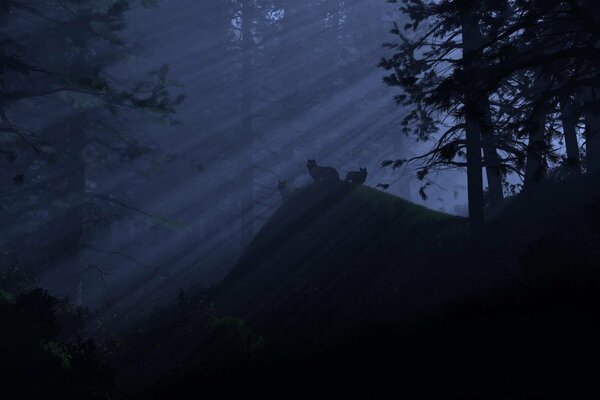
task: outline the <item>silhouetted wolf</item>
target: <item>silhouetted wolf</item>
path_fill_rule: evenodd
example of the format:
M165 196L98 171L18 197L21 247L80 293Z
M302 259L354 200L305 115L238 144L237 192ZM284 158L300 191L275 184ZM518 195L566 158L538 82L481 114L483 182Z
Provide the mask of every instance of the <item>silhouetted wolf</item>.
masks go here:
M359 185L363 184L366 180L367 176L367 169L365 168L359 168L359 171L351 171L347 173L345 180L347 182L352 182Z
M315 182L326 182L339 181L339 175L336 169L332 167L317 166L316 160L307 160L307 168L309 173Z
M286 181L279 180L277 188L280 194L283 201L287 201L290 197L291 196L289 188Z

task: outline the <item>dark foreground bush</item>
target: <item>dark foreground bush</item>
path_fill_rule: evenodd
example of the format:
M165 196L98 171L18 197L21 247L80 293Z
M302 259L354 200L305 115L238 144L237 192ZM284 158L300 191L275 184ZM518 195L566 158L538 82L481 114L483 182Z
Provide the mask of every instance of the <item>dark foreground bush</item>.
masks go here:
M4 293L0 298L0 382L0 399L108 399L110 393L112 378L110 369L99 359L94 343L90 340L80 340L67 341L60 339L61 325L57 322L62 316L57 314L58 310L64 310L61 301L49 295L41 289L35 289L13 297Z
M148 399L184 398L185 393L225 393L242 390L246 393L281 396L303 393L315 395L327 392L338 396L367 394L371 397L384 393L398 398L419 399L423 398L466 399L596 398L600 393L597 376L598 340L600 333L600 272L593 269L525 283L520 287L483 296L467 298L439 313L401 324L352 333L311 353L283 354L272 351L258 359L235 360L225 367L200 369L153 386L139 398Z

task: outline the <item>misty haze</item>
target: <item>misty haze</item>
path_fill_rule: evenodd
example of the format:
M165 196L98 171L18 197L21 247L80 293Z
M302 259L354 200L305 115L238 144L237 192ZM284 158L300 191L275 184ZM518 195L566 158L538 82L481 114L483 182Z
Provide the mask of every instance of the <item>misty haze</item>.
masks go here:
M0 397L8 399L170 399L203 397L215 394L275 397L331 392L337 396L420 398L596 398L600 391L593 369L600 326L600 77L600 5L591 0L0 0Z

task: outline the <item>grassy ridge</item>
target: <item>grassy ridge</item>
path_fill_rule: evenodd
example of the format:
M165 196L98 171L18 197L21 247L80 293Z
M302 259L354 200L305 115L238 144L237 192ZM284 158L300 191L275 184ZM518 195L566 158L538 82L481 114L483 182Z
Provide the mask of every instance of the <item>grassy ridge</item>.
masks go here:
M367 187L343 183L336 185L311 185L295 192L293 197L279 209L248 248L233 271L216 290L215 301L220 314L240 316L266 336L293 341L295 347L302 340L315 341L307 336L332 337L352 326L396 321L410 314L431 310L471 293L485 293L493 288L518 284L526 280L543 278L560 270L586 268L600 256L600 186L593 175L569 181L543 185L536 189L507 200L505 206L492 215L484 232L476 237L468 237L466 220L431 210Z
M442 249L457 249L466 238L466 220L434 211L367 187L340 183L336 185L312 185L296 192L292 198L281 207L264 227L242 257L234 270L217 289L215 301L221 313L243 317L269 334L282 335L298 329L297 325L319 330L319 335L350 322L389 317L396 311L399 304L404 309L415 293L406 284L418 280L427 280L433 269L437 269L451 253ZM434 301L437 297L430 294L427 301ZM444 295L442 288L437 294Z

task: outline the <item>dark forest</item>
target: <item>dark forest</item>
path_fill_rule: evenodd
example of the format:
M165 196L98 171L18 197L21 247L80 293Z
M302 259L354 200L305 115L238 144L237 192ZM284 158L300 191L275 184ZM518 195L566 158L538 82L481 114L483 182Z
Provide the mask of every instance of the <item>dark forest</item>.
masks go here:
M0 0L0 399L127 400L176 399L234 395L270 397L319 396L418 399L576 399L600 397L596 366L600 333L600 107L600 2L591 0Z

